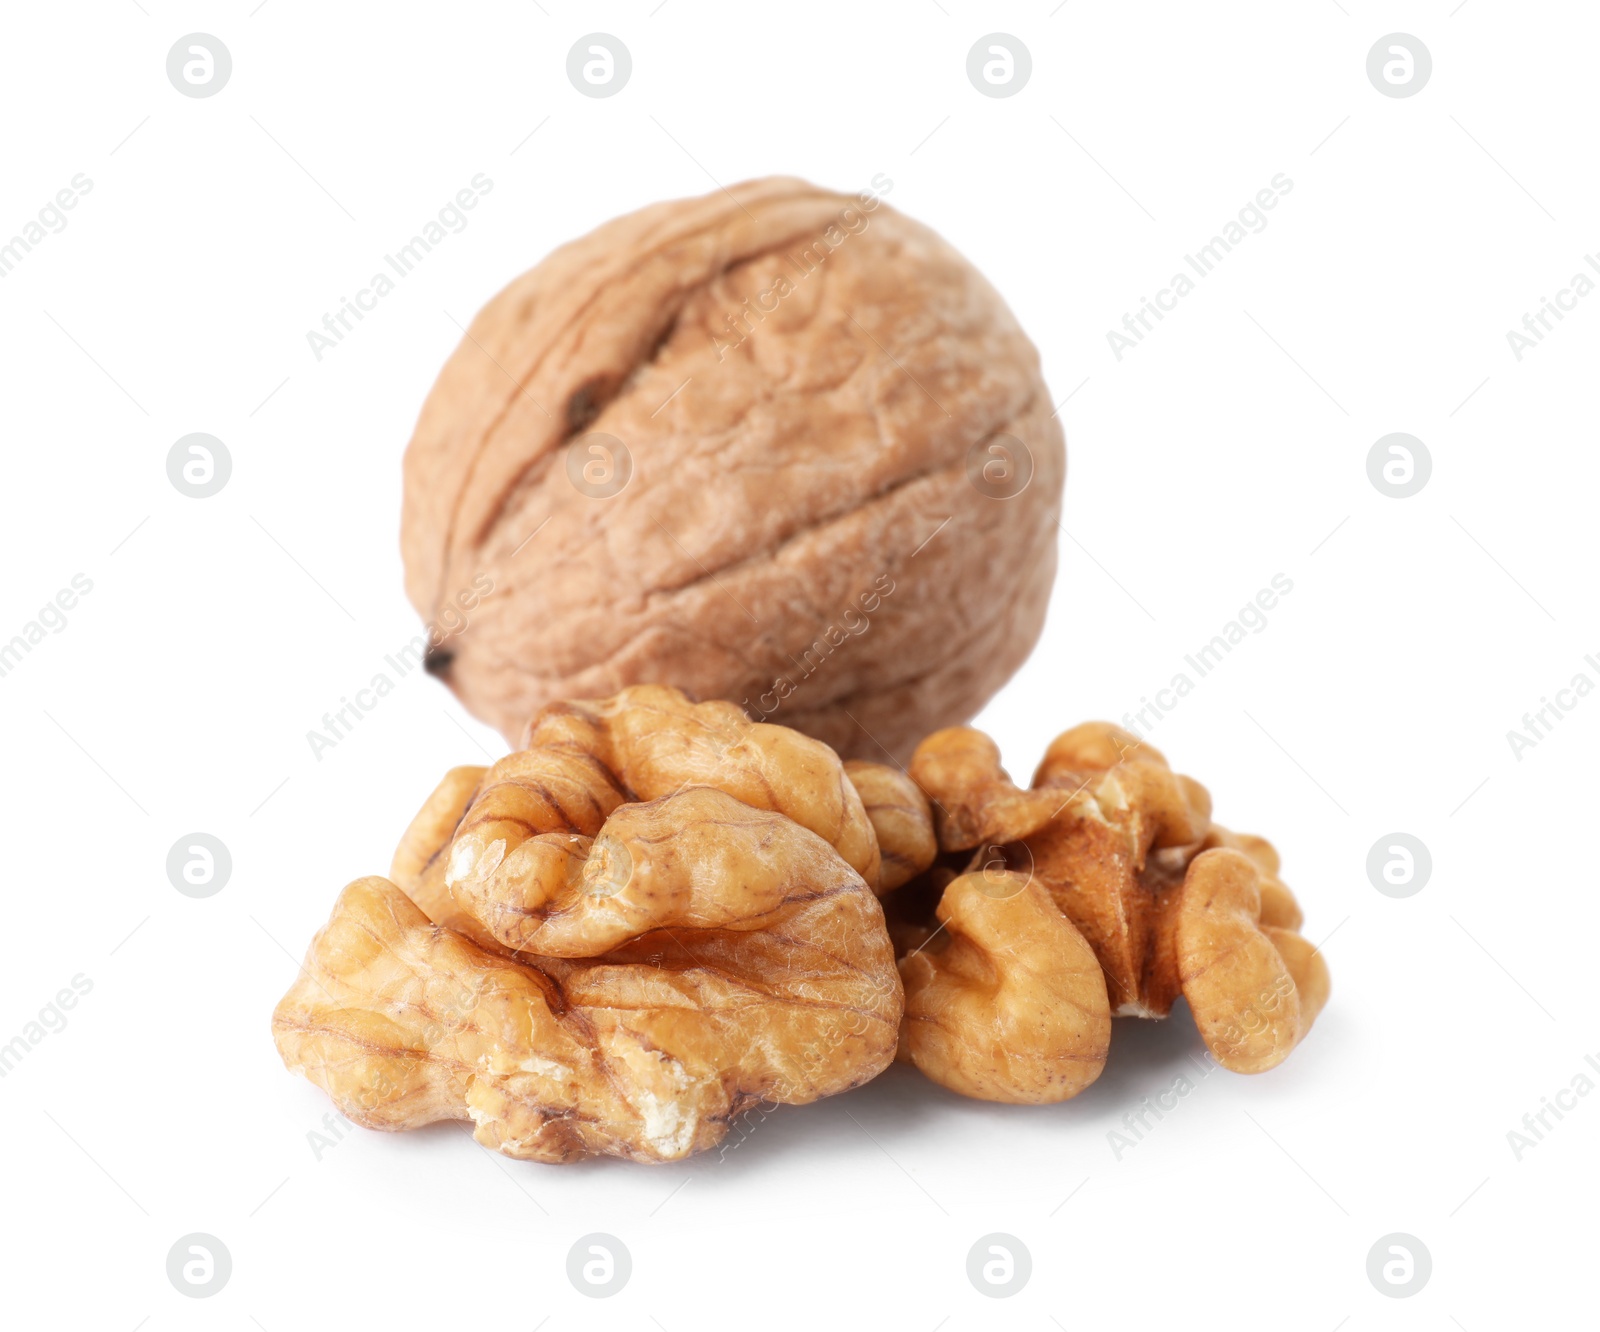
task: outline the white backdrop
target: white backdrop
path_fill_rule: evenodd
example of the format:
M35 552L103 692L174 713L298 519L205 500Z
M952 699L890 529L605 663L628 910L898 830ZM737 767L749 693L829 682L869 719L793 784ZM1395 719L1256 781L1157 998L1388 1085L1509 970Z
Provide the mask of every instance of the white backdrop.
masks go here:
M1575 852L1591 823L1600 697L1559 689L1600 678L1600 634L1591 589L1599 304L1573 283L1600 244L1600 193L1589 173L1600 15L1580 3L961 3L343 4L97 0L8 7L0 63L6 168L0 181L0 289L5 465L0 643L23 636L0 678L11 944L0 986L6 1321L19 1326L280 1329L482 1321L509 1328L696 1328L712 1316L771 1327L1065 1328L1176 1319L1196 1327L1503 1329L1592 1311L1592 1212L1575 1183L1596 1169L1600 1051L1592 983L1595 873ZM529 1165L488 1156L459 1128L320 1140L327 1099L280 1066L267 1018L341 884L386 867L397 831L443 769L504 748L418 670L333 749L314 757L305 735L417 632L398 565L399 456L431 378L482 301L557 244L640 204L779 171L853 191L886 174L890 203L941 230L995 281L1039 345L1070 443L1061 574L1041 648L981 719L1021 775L1067 723L1135 711L1277 574L1293 584L1256 631L1158 720L1149 738L1212 789L1221 821L1272 837L1333 971L1333 1000L1305 1045L1270 1075L1198 1074L1192 1025L1119 1023L1106 1075L1077 1101L1033 1110L960 1100L901 1068L850 1096L765 1118L736 1149L674 1167ZM464 187L476 207L320 360L306 337ZM1243 210L1239 242L1129 350L1109 338ZM633 69L614 97L581 97L565 73L569 47L594 31L625 43ZM598 1231L627 1247L632 1277L611 1298L587 1298L565 1275L573 1242ZM1027 47L1032 75L1012 97L981 96L965 72L973 43L998 30ZM166 470L174 441L199 431L224 442L232 473L207 499L182 494ZM183 96L167 76L168 50L194 32L226 46L232 66L213 96ZM968 1280L968 1250L995 1232L1032 1254L1027 1285L993 1299ZM175 892L165 862L196 831L225 846L232 872L211 897ZM1420 440L1432 469L1410 497L1391 496L1368 476L1373 444L1396 431ZM1366 866L1400 831L1427 848L1432 875L1407 897L1378 892ZM1379 89L1366 73L1373 44L1397 32L1432 54L1426 86ZM212 1296L168 1278L168 1253L197 1233L232 1265ZM1374 1245L1395 1233L1432 1274L1411 1296L1367 1273ZM1188 1069L1194 1089L1130 1148L1108 1136ZM1527 346L1507 338L1548 301L1566 308Z

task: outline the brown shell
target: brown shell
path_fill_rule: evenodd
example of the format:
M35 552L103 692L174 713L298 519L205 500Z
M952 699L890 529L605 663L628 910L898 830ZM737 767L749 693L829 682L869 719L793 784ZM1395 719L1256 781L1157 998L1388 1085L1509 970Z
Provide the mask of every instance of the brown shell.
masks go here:
M471 710L515 742L536 709L559 698L604 696L633 683L666 682L821 738L848 757L904 757L927 731L971 716L1023 661L1039 635L1053 578L1065 450L1033 347L991 285L940 237L875 198L832 193L792 179L768 179L622 216L554 252L482 309L428 396L405 458L402 539L408 596L436 630L429 662ZM1032 479L1008 499L1007 468L1026 466Z

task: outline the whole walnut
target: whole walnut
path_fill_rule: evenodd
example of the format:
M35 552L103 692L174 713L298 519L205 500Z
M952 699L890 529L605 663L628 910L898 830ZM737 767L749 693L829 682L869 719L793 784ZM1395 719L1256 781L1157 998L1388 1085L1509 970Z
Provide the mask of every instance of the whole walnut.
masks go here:
M536 709L560 698L604 696L635 683L668 683L824 739L843 756L904 758L925 733L973 715L1028 655L1040 632L1054 575L1065 449L1034 348L993 287L945 241L867 192L841 195L791 179L766 179L628 214L555 251L481 310L428 396L405 457L402 544L409 598L431 625L428 664L475 714L516 742Z

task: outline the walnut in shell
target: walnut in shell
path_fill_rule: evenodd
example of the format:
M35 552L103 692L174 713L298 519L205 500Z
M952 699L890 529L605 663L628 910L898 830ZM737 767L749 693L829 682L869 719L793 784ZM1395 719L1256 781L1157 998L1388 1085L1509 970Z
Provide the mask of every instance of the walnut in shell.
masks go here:
M284 1063L327 1090L348 1118L373 1128L404 1129L446 1119L472 1120L477 1141L515 1157L560 1163L600 1153L653 1163L681 1159L718 1143L732 1117L758 1102L802 1104L866 1082L893 1058L904 1000L880 906L866 878L879 876L878 846L861 801L835 755L819 742L775 726L750 724L730 703L690 704L677 690L645 685L603 702L554 705L533 719L529 748L486 769L453 769L416 817L397 850L390 879L364 878L346 888L272 1022Z
M496 296L477 316L428 397L405 457L402 541L408 597L428 621L459 625L459 594L491 584L458 630L434 642L427 661L472 711L516 743L530 714L556 699L601 696L643 681L672 684L821 738L846 757L904 756L928 730L972 716L1024 659L1038 638L1053 577L1065 451L1034 348L992 286L946 242L876 198L832 193L793 179L766 179L626 215L559 249Z
M1088 723L1060 735L1050 746L1029 790L1015 787L1001 766L994 741L970 727L955 727L930 735L916 750L910 773L932 800L941 851L975 851L1040 882L1101 962L1113 1013L1164 1018L1180 995L1185 999L1216 1062L1237 1072L1259 1072L1280 1063L1309 1030L1329 995L1329 976L1323 957L1296 932L1302 917L1292 895L1277 877L1278 855L1264 839L1233 834L1211 822L1211 797L1199 783L1172 772L1161 753L1129 733L1105 723Z

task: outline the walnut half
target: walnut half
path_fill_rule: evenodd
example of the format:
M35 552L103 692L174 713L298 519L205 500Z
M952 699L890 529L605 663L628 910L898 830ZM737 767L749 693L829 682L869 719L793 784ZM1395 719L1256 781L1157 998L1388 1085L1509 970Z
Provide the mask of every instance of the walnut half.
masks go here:
M646 685L601 702L553 705L534 719L527 748L486 769L454 769L412 822L394 859L395 880L361 879L345 889L273 1020L284 1063L324 1088L354 1122L397 1130L447 1119L471 1119L477 1141L515 1157L559 1163L601 1153L654 1163L681 1159L720 1141L731 1118L757 1102L803 1104L871 1079L893 1058L904 998L875 894L879 851L860 798L831 750L783 728L748 723L730 704L693 704L673 689Z
M1116 1014L1164 1018L1180 995L1186 999L1205 1043L1220 1065L1239 1072L1260 1072L1281 1062L1308 1031L1330 993L1327 968L1321 954L1296 933L1302 917L1292 895L1277 877L1278 855L1263 839L1233 834L1211 822L1211 797L1199 783L1174 773L1157 749L1106 723L1089 723L1064 733L1051 744L1028 790L1013 785L990 738L969 727L948 728L924 739L913 757L911 773L934 805L941 852L972 852L1037 881L1093 950L1104 972L1111 1010Z

